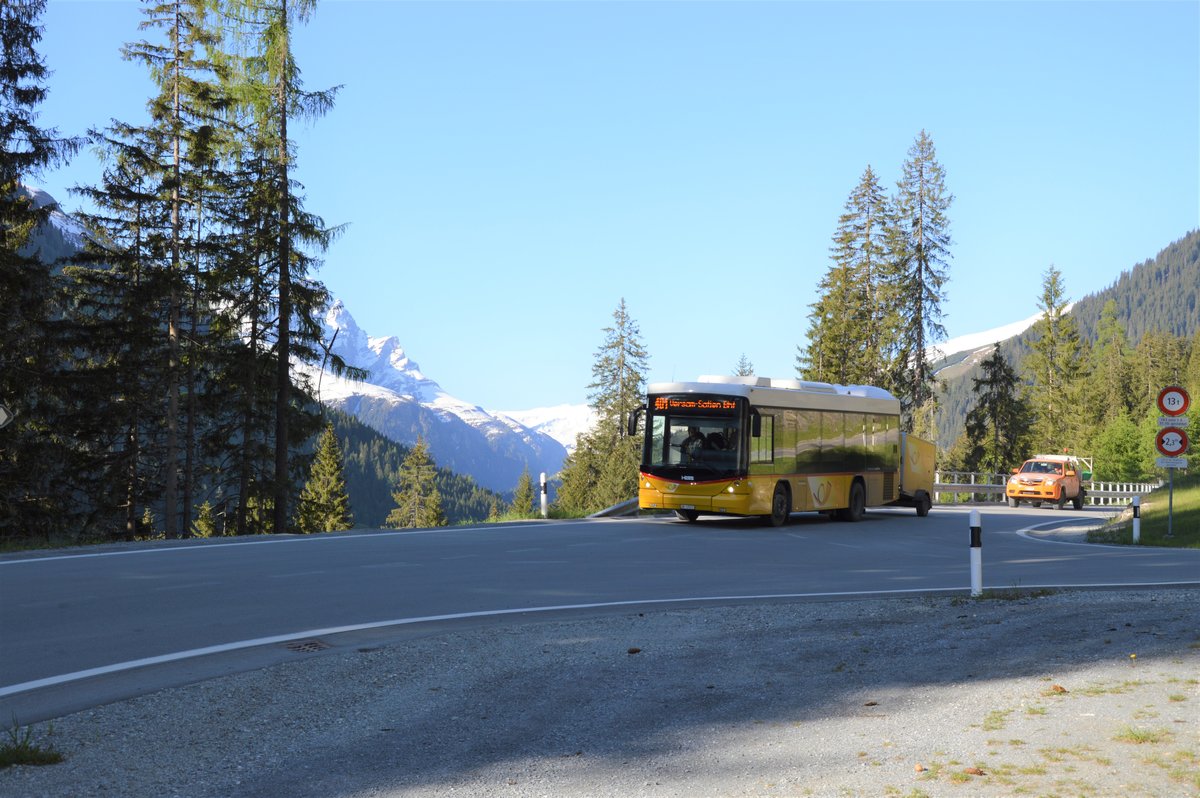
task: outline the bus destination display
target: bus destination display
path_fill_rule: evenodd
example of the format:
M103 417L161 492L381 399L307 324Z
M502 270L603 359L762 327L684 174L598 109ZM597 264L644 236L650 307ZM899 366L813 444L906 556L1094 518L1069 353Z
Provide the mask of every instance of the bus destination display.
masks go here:
M721 412L730 413L736 411L738 407L737 402L725 399L702 397L657 396L654 401L654 410L684 413L693 412L700 412L704 413Z

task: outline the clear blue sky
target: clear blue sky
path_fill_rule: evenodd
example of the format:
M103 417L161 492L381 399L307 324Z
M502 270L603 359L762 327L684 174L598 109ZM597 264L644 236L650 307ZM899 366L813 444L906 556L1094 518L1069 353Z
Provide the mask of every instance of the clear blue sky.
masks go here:
M891 191L918 131L929 131L955 201L950 210L953 243L944 324L953 337L1033 316L1044 270L1055 264L1073 300L1106 287L1125 271L1200 224L1200 2L503 2L325 0L297 38L296 53L308 89L344 86L330 115L295 128L306 207L332 224L349 224L317 274L372 336L395 335L427 374L455 396L497 410L585 402L594 354L622 296L650 353L651 381L730 373L743 352L761 375L790 377L844 201L869 164ZM41 51L54 74L39 123L73 134L111 120L142 121L151 86L142 68L120 60L121 44L139 39L140 4L129 0L50 0ZM94 155L85 153L40 181L69 210L79 204L65 189L99 176Z

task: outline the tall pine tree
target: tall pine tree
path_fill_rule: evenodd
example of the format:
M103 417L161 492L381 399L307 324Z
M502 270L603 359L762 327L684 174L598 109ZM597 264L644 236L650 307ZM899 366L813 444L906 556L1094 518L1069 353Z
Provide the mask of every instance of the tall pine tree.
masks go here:
M889 365L895 346L895 315L890 261L887 253L888 232L892 219L891 205L873 169L869 165L846 201L831 247L832 264L819 286L820 297L811 307L808 347L797 356L798 374L807 379L845 384L869 384L888 387Z
M973 378L973 390L976 400L975 406L968 412L966 420L966 436L968 448L966 467L970 470L997 474L1004 473L1024 459L1027 453L1027 436L1031 415L1028 406L1020 394L1020 382L1015 370L996 346L991 354L981 365L982 376Z
M1068 449L1075 450L1081 445L1076 433L1079 420L1079 380L1083 373L1084 359L1083 346L1075 320L1068 314L1069 304L1060 273L1052 264L1043 277L1043 290L1038 305L1043 311L1041 318L1033 325L1033 350L1025 363L1029 383L1028 400L1034 412L1033 447L1045 453L1061 452Z
M945 186L945 170L937 160L932 139L923 129L908 152L894 202L896 217L889 248L895 261L895 283L898 318L898 332L893 384L900 399L906 427L913 430L919 417L929 417L935 398L935 378L928 356L930 348L945 338L941 305L944 300L951 246L949 208L954 198Z
M2 432L4 445L0 449L0 538L10 534L50 534L61 529L70 504L63 488L70 484L71 439L54 422L61 408L73 400L59 390L53 371L62 353L51 323L58 311L51 268L29 246L31 236L52 208L37 205L21 185L49 167L65 162L79 147L80 141L60 137L57 131L37 126L38 107L47 95L45 83L50 73L37 49L43 31L39 23L46 0L6 0L0 4L0 292L4 308L0 320L0 402L16 419Z
M595 355L589 405L596 411L597 421L594 428L578 437L576 449L564 463L556 504L568 514L581 514L595 512L634 497L637 491L637 478L642 436L628 436L625 421L629 414L643 404L648 355L641 341L639 327L631 317L623 297L613 315L614 325L604 328L605 341Z

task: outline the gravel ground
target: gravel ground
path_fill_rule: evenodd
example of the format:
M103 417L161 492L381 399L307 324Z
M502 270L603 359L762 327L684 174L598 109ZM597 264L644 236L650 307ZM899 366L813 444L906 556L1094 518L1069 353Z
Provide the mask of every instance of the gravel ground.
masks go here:
M817 603L765 604L624 614L618 617L500 624L433 635L390 646L325 652L294 662L137 698L37 725L36 738L66 755L61 765L0 770L0 796L216 797L221 796L461 796L474 797L729 796L1200 796L1200 590L1062 592L1039 596L899 598Z

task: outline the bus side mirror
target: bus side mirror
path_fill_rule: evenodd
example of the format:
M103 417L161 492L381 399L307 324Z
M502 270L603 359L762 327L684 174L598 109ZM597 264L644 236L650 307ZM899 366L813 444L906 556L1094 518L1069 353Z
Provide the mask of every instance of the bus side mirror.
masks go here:
M762 422L761 415L756 411L752 411L751 416L751 433L752 437L757 438L761 437L762 431Z
M644 408L637 408L630 412L627 422L627 433L630 438L636 435L638 420L643 409Z

